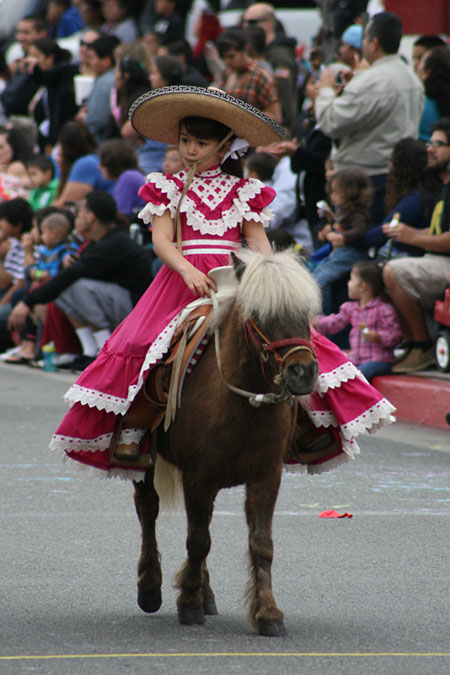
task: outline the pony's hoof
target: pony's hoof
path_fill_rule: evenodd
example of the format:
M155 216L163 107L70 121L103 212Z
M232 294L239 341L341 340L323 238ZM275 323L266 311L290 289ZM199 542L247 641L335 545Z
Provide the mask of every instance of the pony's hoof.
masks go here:
M138 594L137 601L139 606L144 612L149 613L153 613L159 610L162 603L162 599L161 590L159 589L156 591L151 592L138 589Z
M205 616L204 612L203 607L199 608L190 608L182 606L178 606L178 619L181 624L186 625L202 625L205 621Z
M218 614L218 612L214 598L205 598L203 602L203 609L204 615L211 616L219 615Z
M258 629L258 634L263 636L270 637L285 637L287 634L287 632L282 619L276 620L264 619L260 618L257 623Z

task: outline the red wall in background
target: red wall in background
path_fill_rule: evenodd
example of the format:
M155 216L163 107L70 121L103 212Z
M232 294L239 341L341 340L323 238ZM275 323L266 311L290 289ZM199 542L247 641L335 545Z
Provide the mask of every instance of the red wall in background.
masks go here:
M385 5L386 11L390 11L396 13L402 20L404 34L432 34L439 33L447 34L450 29L450 10L448 0L385 0Z

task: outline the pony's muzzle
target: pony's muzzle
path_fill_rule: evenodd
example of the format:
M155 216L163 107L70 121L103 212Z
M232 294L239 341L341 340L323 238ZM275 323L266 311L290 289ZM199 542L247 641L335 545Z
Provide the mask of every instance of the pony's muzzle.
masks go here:
M318 366L316 358L309 358L311 359L298 361L296 360L287 364L284 370L284 383L289 392L294 395L302 395L310 393L313 390L317 380L318 374Z

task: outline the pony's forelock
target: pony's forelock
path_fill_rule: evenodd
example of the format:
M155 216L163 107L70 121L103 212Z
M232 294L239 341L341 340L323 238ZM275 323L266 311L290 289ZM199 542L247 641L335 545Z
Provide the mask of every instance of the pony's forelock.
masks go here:
M246 263L246 267L239 285L237 296L242 308L245 319L253 314L264 322L276 319L281 320L285 317L301 321L306 318L311 319L321 312L322 303L320 288L310 273L300 261L297 253L293 248L279 252L275 252L270 255L257 254L250 251L240 251L238 257Z

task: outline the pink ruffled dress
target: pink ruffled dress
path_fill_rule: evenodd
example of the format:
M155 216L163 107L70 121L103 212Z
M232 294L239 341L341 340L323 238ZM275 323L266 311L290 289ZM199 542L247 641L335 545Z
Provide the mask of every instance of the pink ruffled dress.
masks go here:
M181 312L194 298L178 273L163 265L152 283L128 317L122 322L106 342L95 361L83 372L65 396L71 407L53 437L49 448L60 453L67 459L76 460L81 468L92 469L97 475L142 480L145 469L139 469L130 462L130 466L111 467L109 449L117 415L125 414L141 388L150 368L167 353ZM230 252L240 250L242 235L242 225L245 220L253 220L267 227L273 214L268 207L275 195L274 190L255 179L244 179L227 175L218 167L195 175L181 206L181 226L183 255L197 268L206 273L213 268L229 264ZM336 426L342 440L341 459L353 456L359 449L353 439L354 433L372 429L390 418L393 407L373 389L339 349L325 338L314 331L313 340L317 348L320 372L317 390L311 397L310 416L317 426ZM148 224L154 215L162 215L167 209L174 218L187 173L183 171L175 175L150 174L139 195L148 203L140 214ZM142 437L142 429L128 429L122 432L121 442L134 442ZM309 469L322 470L327 462Z

